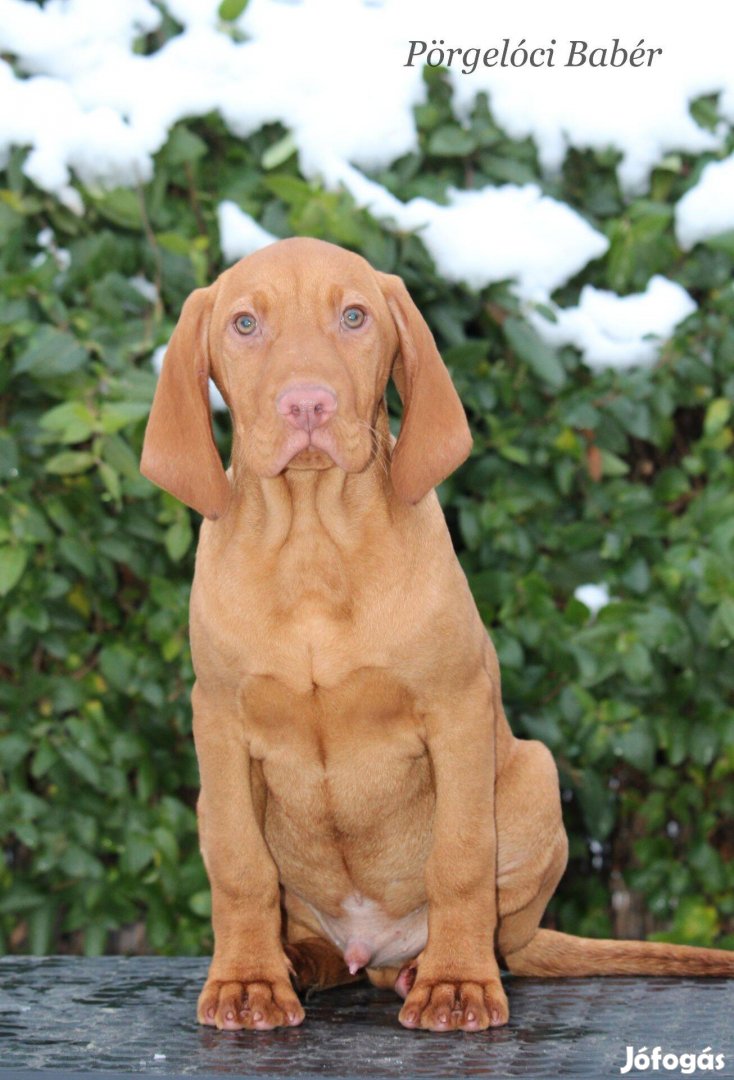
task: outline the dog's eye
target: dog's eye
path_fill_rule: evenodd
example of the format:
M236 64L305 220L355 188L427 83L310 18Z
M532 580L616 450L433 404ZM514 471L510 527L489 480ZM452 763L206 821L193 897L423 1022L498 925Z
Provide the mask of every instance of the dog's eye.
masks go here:
M366 316L365 312L360 307L348 307L342 314L341 320L343 325L349 329L355 329L359 327L364 323Z
M234 324L235 328L240 335L251 335L258 325L253 315L246 313L240 315L235 319Z

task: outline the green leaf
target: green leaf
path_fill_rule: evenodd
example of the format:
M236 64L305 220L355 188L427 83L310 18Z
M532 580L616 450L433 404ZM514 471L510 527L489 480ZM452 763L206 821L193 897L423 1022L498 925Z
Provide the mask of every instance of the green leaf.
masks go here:
M105 404L101 409L100 418L102 431L108 434L114 434L122 429L147 417L150 411L150 402L146 401L141 402L135 401L120 401Z
M218 10L218 15L223 21L232 22L238 19L244 12L248 4L249 0L221 0Z
M514 317L509 317L504 321L503 330L507 341L519 358L523 360L534 373L554 390L560 389L566 383L566 373L556 353L550 346L546 345L533 329L526 323Z
M104 871L101 863L86 850L79 845L71 843L63 855L59 864L64 873L76 878L97 880L104 876Z
M313 196L314 192L307 182L299 178L282 174L275 174L264 179L266 187L293 209L300 211Z
M179 233L173 232L161 232L156 235L156 241L160 247L173 254L187 258L192 254L193 248L193 241L188 237Z
M84 929L84 955L87 957L95 957L104 955L108 932L108 928L105 921L88 923Z
M131 832L126 836L125 844L120 861L121 868L126 872L134 875L138 874L152 861L155 850L154 846L148 837Z
M101 780L101 773L98 765L81 747L69 744L64 744L59 747L59 754L70 768L87 783L96 788L100 786Z
M587 768L583 775L582 785L578 793L584 816L585 822L591 836L599 840L605 839L611 831L614 823L614 812L611 795L601 777Z
M455 124L440 126L432 134L428 143L428 152L434 156L449 157L464 157L470 154L475 150L477 145L475 135Z
M118 188L102 194L94 198L94 204L101 217L123 228L142 232L144 222L140 197L136 191L125 188Z
M643 684L652 676L653 670L652 658L648 649L641 642L634 642L627 651L622 654L622 668L629 681L636 685Z
M58 441L66 443L76 443L86 440L93 433L95 425L95 418L88 408L82 403L77 401L70 401L54 407L42 416L39 422L41 428L58 436Z
M84 577L91 577L95 570L95 561L92 553L87 546L74 536L63 536L58 543L58 551L61 556Z
M45 896L43 892L29 884L17 881L0 896L0 914L12 914L21 915L34 910L44 904Z
M189 901L189 908L196 914L205 918L210 918L212 913L211 902L211 892L207 889L196 893L192 895Z
M612 477L623 476L629 474L629 466L622 458L608 450L600 449L600 454L602 466L602 475Z
M708 946L713 944L719 921L715 908L708 904L702 899L694 897L683 897L676 912L673 929L677 939L686 943Z
M17 474L18 464L18 453L17 444L14 438L8 431L0 430L0 479L6 479Z
M56 919L56 905L51 901L47 901L34 909L28 916L28 947L31 954L36 956L48 954L51 950L54 926Z
M101 671L105 678L117 689L121 691L129 690L135 667L135 654L127 646L120 644L111 644L104 647L99 658Z
M21 735L11 733L9 734L4 734L0 740L0 764L3 770L9 770L15 767L25 756L30 746L28 739Z
M721 744L720 734L711 726L703 722L699 721L694 723L688 734L688 742L689 750L692 760L698 765L705 767L709 766L715 758Z
M99 463L99 473L105 487L114 500L118 501L121 497L121 486L120 477L111 466L104 462Z
M649 773L653 767L655 759L656 746L654 738L648 727L643 722L621 733L615 741L615 746L624 760L642 772Z
M193 540L190 518L186 515L178 519L174 524L170 526L165 535L165 546L171 559L176 563L180 560L192 544Z
M62 475L73 475L87 471L96 461L95 455L87 451L64 451L52 457L46 464L46 471L53 474Z
M58 753L52 744L47 739L43 739L34 753L30 770L31 774L35 779L41 779L58 759Z
M732 639L734 639L734 598L727 596L722 599L717 609L717 615L725 629Z
M468 505L461 507L459 514L459 522L462 536L468 548L471 550L478 548L482 538L483 533L479 517L478 507Z
M5 596L12 590L19 581L27 565L28 553L26 549L21 547L0 546L0 596Z
M192 132L184 125L177 125L171 133L164 149L166 160L170 165L176 165L194 162L205 156L207 152L207 144L199 136Z
M87 361L87 352L73 336L65 331L58 330L54 327L44 325L31 337L29 345L15 363L14 372L28 374L38 379L50 379L69 374L80 369Z
M716 398L707 406L704 422L704 433L708 436L714 436L724 429L730 418L732 410L732 404L727 398Z
M734 260L734 229L721 232L716 236L707 238L702 241L705 246L710 248L715 251L721 251Z
M264 169L269 171L278 167L286 162L297 150L297 145L291 133L288 133L267 149L263 154L261 160L261 164Z

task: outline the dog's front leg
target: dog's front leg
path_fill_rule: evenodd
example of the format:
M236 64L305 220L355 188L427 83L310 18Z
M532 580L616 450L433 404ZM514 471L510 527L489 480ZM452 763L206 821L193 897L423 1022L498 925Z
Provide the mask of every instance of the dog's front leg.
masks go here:
M305 1016L291 983L288 964L281 942L281 921L278 872L265 843L255 809L251 783L250 758L241 721L233 708L229 712L224 696L208 697L197 683L192 696L195 739L200 772L199 827L202 853L211 884L215 949L208 977L199 999L197 1015L200 1023L227 1029L262 1029L299 1024Z
M435 808L431 849L426 866L426 889L428 901L428 941L418 963L415 980L398 1017L404 1026L441 1031L453 1029L478 1030L508 1022L507 998L502 987L494 949L497 916L496 893L496 836L494 798L495 763L493 694L486 675L473 686L432 708L426 720L426 736L435 787Z

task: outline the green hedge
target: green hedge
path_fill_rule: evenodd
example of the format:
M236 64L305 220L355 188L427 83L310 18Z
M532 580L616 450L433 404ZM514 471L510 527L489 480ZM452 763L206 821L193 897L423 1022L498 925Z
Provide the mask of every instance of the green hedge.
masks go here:
M734 242L730 235L683 254L675 243L672 207L712 156L670 158L655 172L646 195L629 202L617 187L614 156L571 151L559 178L542 178L533 142L513 142L495 125L484 98L478 99L469 131L459 138L444 77L433 72L428 103L416 109L421 147L377 177L398 195L443 198L447 187L533 180L580 211L611 240L609 252L556 294L562 304L574 303L584 282L626 293L643 289L654 272L686 286L700 307L681 327L654 370L592 375L572 349L553 351L536 339L507 286L495 285L479 295L441 281L418 236L393 233L338 193L303 180L282 128L267 127L243 144L215 116L178 125L158 156L154 180L142 190L81 191L87 212L80 220L22 176L23 151L15 153L0 180L0 335L3 351L0 445L1 765L0 941L6 950L33 952L149 948L166 953L196 953L210 948L209 896L195 836L196 771L188 699L192 678L186 627L196 516L138 476L137 460L155 380L148 362L153 348L167 340L185 296L223 269L216 226L217 203L232 198L277 235L312 234L360 251L379 268L402 275L434 329L468 411L477 441L471 459L440 492L463 565L501 657L507 708L516 732L547 742L560 766L573 861L548 916L561 929L592 934L613 933L612 887L649 912L646 927L671 940L734 945L734 664L734 478L731 401L734 396ZM594 619L572 593L579 583L606 581L615 600ZM38 247L36 236L49 225L70 259ZM160 301L146 300L128 281L140 273L158 286ZM693 111L701 123L715 122L715 102L706 98Z

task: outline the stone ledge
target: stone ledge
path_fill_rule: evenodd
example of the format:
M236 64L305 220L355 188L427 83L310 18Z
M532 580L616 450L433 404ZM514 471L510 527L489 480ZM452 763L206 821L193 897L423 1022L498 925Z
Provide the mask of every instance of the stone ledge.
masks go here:
M664 1052L699 1053L708 1047L726 1057L725 1067L710 1074L718 1078L734 1078L734 980L622 978L551 980L510 978L507 982L512 1016L508 1027L481 1033L436 1034L403 1030L397 1022L398 997L361 984L312 996L306 1003L307 1019L300 1028L258 1033L224 1033L197 1026L194 1005L208 965L205 959L144 957L50 958L0 957L0 1078L38 1075L121 1076L186 1076L341 1080L348 1077L384 1078L495 1077L618 1077L627 1057L626 1047L662 1047ZM681 1076L661 1068L655 1073L630 1071L627 1076Z

